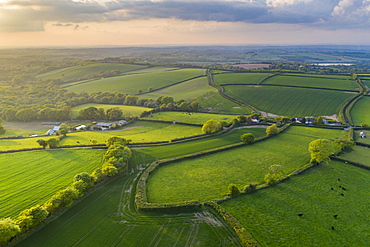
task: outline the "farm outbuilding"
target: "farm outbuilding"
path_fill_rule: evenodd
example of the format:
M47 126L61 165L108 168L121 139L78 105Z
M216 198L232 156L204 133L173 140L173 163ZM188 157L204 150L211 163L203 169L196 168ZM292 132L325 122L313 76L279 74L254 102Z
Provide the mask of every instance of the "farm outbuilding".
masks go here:
M366 132L362 132L364 131L360 132L360 138L366 138Z

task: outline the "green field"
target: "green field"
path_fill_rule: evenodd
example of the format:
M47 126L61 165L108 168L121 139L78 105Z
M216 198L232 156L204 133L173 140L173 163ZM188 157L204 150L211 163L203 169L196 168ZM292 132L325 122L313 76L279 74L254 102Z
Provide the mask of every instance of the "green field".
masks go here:
M353 93L348 93L336 91L312 89L291 88L274 86L225 86L225 93L234 98L253 106L262 111L278 115L294 117L313 116L330 116L339 112L340 108L347 99L353 97Z
M15 246L39 247L60 246L173 246L241 246L237 238L230 228L218 217L208 211L183 212L162 214L158 213L143 214L137 212L133 205L133 185L143 171L141 164L145 164L149 161L147 156L134 151L131 161L131 173L124 175L113 181L98 188L65 213L30 236Z
M270 139L250 145L197 158L178 162L166 165L160 168L153 173L149 179L148 186L148 201L155 203L167 203L192 200L207 201L223 198L226 194L228 185L232 183L236 184L240 189L252 182L262 182L265 174L267 174L269 166L276 164L283 165L285 173L289 173L303 166L309 162L308 144L315 139L328 137L335 138L343 135L342 131L333 130L317 129L311 133L308 128L296 127L291 127L283 133Z
M302 77L307 77L321 79L333 79L348 80L352 80L352 78L351 76L341 75L336 75L330 74L332 75L313 74L307 74L299 73L301 74L289 73L282 73L279 75L284 76Z
M213 76L213 81L216 85L229 84L256 84L271 75L270 73L227 73L225 74L218 74Z
M341 153L340 156L346 159L356 162L370 166L370 152L369 148L361 146L355 146Z
M117 107L121 109L123 113L123 117L131 117L140 116L141 113L145 111L149 111L153 109L151 108L150 108L139 106L116 105L102 104L88 103L90 104L85 104L77 106L72 108L72 116L70 116L74 119L77 118L80 110L86 108L91 107L102 108L106 111L109 109Z
M233 130L223 134L208 137L192 141L184 142L177 144L170 145L141 148L139 152L155 157L159 159L163 159L186 155L193 153L207 150L241 142L240 137L243 134L248 133L252 133L256 138L261 137L266 135L266 129L261 126L256 126L252 128L234 129Z
M370 110L369 112L370 106L370 97L368 96L366 96L357 101L354 105L350 112L351 117L354 123L354 124L359 125L362 123L367 123L365 124L370 125Z
M48 139L53 137L49 136L45 136L43 137L37 137L18 139L0 139L0 151L13 150L25 149L34 148L38 148L42 147L37 143L37 140L41 139L48 140Z
M235 114L242 115L248 115L250 114L250 110L248 108L241 106L226 99L216 92L209 92L198 99L199 104L202 106L202 111L204 111L212 113Z
M146 68L146 66L138 65L125 64L105 63L93 63L95 64L82 65L61 69L51 71L37 76L38 79L45 79L43 80L52 79L61 79L65 81L70 80L77 80L87 75L91 75L97 74L102 71L118 70L122 73L138 70Z
M73 182L73 177L77 174L83 172L91 172L101 166L103 155L106 150L80 149L64 149L62 150L49 150L21 152L19 153L0 154L0 165L1 169L0 178L0 201L1 207L0 214L0 218L7 217L13 217L23 210L45 202L58 191L65 188Z
M178 69L176 70L166 71L162 72L150 73L133 73L128 75L106 78L95 80L85 81L80 83L70 84L64 84L63 87L68 90L78 93L83 92L92 93L105 91L126 93L130 94L134 94L138 93L138 90L142 90L144 92L148 91L149 87L156 89L199 76L205 75L205 69Z
M208 81L206 77L202 77L171 86L160 90L149 93L143 94L138 97L143 98L149 98L156 99L161 96L168 96L173 97L175 101L182 100L180 99L188 100L198 98L209 92L216 92L217 90L213 88L208 85Z
M74 145L78 144L77 141L81 144L91 144L90 140L94 139L98 141L98 143L104 143L109 137L113 136L117 136L132 140L132 142L148 142L169 141L173 139L202 134L201 131L201 127L191 126L176 124L159 123L143 121L137 121L133 123L126 125L120 130L96 131L85 131L68 133L66 138L61 141L62 145Z
M354 141L363 143L370 144L370 131L368 130L357 130L355 131L354 132L354 138L353 136ZM360 138L360 132L362 132L362 131L366 132L366 136L368 137L365 138Z
M219 121L225 121L229 123L239 115L214 114L206 113L192 113L188 114L183 112L161 112L159 113L155 113L148 117L146 119L155 120L174 121L187 123L198 124L202 125L207 121L211 119L213 119Z
M237 218L240 223L251 233L261 246L370 246L370 240L369 236L370 228L368 220L370 216L369 208L370 204L370 171L339 162L330 162L330 164L313 168L278 185L261 190L249 195L239 197L221 204L231 214ZM345 187L346 191L340 189L339 185ZM332 216L338 215L337 220ZM333 225L334 230L330 229ZM302 212L303 216L299 216Z
M321 88L326 88L344 90L354 90L358 91L358 86L353 80L335 79L320 78L304 76L282 76L278 75L280 76L275 76L270 78L263 82L263 84L281 85L294 86L310 87ZM347 78L346 76L342 78Z

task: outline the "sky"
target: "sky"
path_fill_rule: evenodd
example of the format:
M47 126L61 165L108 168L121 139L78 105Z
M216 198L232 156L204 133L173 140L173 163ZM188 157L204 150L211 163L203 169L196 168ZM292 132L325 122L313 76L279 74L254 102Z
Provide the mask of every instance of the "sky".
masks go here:
M355 45L370 45L370 0L223 0L112 0L0 0L0 47L68 46L124 46L167 45L311 45L324 44Z

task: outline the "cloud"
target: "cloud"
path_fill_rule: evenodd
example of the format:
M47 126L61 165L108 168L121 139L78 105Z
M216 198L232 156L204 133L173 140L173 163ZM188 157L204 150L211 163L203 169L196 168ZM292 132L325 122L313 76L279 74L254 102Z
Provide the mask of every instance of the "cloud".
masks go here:
M0 4L0 31L42 31L46 22L68 23L76 25L79 23L125 21L141 19L141 20L157 18L201 21L259 23L269 23L298 24L325 28L329 29L367 27L370 19L370 2L366 0L229 0L225 1L217 0L205 0L201 1L191 0L98 0L52 0L11 0Z

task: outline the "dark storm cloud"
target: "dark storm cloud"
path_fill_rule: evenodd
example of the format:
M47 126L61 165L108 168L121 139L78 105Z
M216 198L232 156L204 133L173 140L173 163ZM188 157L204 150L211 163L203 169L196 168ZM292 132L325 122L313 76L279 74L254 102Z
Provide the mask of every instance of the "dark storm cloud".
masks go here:
M70 23L124 21L138 19L163 18L173 18L183 20L258 23L279 23L313 25L333 29L351 27L367 27L369 20L370 3L362 0L259 0L222 1L166 0L160 1L136 0L117 0L108 2L98 1L48 0L27 0L19 1L15 0L0 4L0 31L42 31L45 22Z

